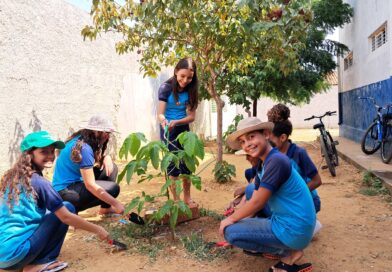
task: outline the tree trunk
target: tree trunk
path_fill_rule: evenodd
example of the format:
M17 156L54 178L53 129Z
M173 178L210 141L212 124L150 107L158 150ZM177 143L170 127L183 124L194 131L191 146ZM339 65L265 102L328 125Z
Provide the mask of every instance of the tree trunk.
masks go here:
M257 99L253 100L253 116L256 117L257 117Z
M216 103L217 109L217 144L218 148L217 155L217 162L222 162L223 160L223 141L222 137L223 133L222 131L223 119L223 112L224 102L219 96L215 96L214 99Z

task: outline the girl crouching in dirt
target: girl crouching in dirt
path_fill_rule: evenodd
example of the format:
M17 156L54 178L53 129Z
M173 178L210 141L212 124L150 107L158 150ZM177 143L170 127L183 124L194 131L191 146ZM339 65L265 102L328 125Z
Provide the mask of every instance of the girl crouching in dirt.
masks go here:
M292 166L289 158L270 145L269 140L269 130L272 130L273 122L261 122L256 116L240 120L236 131L228 136L227 143L234 150L242 149L252 157L257 157L263 162L257 170L255 185L256 189L253 194L251 199L243 206L221 222L219 231L225 238L228 243L248 251L265 253L282 256L280 262L271 267L269 271L311 271L313 266L309 263L300 265L296 264L303 256L303 251L311 241L316 221L316 213L309 190L301 177ZM247 218L264 207L268 203L272 214L270 218Z
M20 149L22 153L12 168L7 171L1 179L0 196L0 269L9 270L19 270L23 268L23 272L50 271L58 271L64 269L69 264L57 260L69 225L97 234L100 239L104 240L108 239L108 232L101 227L88 222L74 214L75 209L69 202L64 202L48 181L42 175L42 169L52 167L55 156L55 148L64 149L64 143L53 139L45 130L29 134L22 140Z
M111 120L102 114L98 114L91 117L87 124L82 124L80 130L72 134L65 142L66 146L60 153L57 159L53 179L53 188L58 191L63 200L68 201L74 205L77 213L96 206L100 206L99 214L106 216L110 216L124 213L124 207L122 203L116 199L120 192L120 187L116 182L118 169L109 155L105 155L105 151L107 147L111 133L115 131Z

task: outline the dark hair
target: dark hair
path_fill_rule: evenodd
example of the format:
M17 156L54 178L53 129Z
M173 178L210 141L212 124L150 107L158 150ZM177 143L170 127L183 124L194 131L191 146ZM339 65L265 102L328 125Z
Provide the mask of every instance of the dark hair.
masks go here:
M197 69L196 64L193 60L192 58L184 58L179 61L175 67L173 77L166 82L171 83L173 91L173 93L176 103L178 100L178 94L180 86L179 85L176 76L176 74L179 70L184 69L189 69L193 71L193 76L192 80L185 88L189 95L189 109L193 111L197 108L198 102L198 84Z
M93 149L95 162L102 163L103 155L107 147L108 140L103 144L101 144L101 140L104 132L99 131L95 131L87 129L81 129L70 136L66 139L65 143L69 142L69 141L77 136L80 136L76 143L71 152L71 160L78 163L82 160L81 150L83 143L87 143Z
M275 105L267 112L268 120L269 121L274 123L274 127L272 131L273 135L277 136L278 137L282 135L282 134L286 134L289 137L291 134L293 129L291 121L287 119L290 117L290 109L285 105L280 103Z
M282 135L282 134L286 134L288 138L292 133L293 127L291 122L288 119L286 120L274 123L274 127L272 131L273 135L278 137Z
M288 119L290 116L290 109L285 105L280 103L275 105L268 111L267 115L269 123L270 122L276 123L277 122L288 120Z

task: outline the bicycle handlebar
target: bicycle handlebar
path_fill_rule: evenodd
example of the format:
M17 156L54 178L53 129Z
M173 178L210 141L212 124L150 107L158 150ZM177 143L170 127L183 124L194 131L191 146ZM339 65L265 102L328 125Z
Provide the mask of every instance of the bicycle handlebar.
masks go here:
M331 113L331 111L327 111L324 115L320 116L316 116L312 115L311 117L303 119L305 120L303 121L308 121L313 119L316 118L320 118L320 119L328 115L328 116L332 116L332 115L336 114L336 111L332 111Z

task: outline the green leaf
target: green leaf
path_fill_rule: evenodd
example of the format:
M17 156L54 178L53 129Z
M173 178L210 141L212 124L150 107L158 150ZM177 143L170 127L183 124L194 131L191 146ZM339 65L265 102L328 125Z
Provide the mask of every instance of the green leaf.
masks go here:
M182 180L176 180L175 185L176 191L176 195L179 196L183 190L182 185L183 181L182 183Z
M191 175L190 174L189 178L192 184L196 189L200 191L201 189L201 178L199 176Z
M159 165L159 155L160 147L157 145L153 145L150 150L150 156L152 164L155 169L158 169Z
M166 153L163 158L161 162L161 170L162 172L166 172L168 167L173 160L174 160L174 156L176 156L172 153Z
M170 186L171 186L172 183L173 185L174 180L170 179L167 179L165 183L161 188L161 194L165 194Z
M168 215L174 203L174 201L170 199L171 200L167 200L164 205L160 208L156 214L156 218L157 220L161 220L167 213Z
M136 165L137 167L137 162L133 160L132 162L131 160L131 162L127 164L126 169L127 173L126 174L126 180L128 184L130 183L132 176L134 172Z
M133 199L132 200L125 208L125 209L124 213L127 214L129 214L131 210L135 208L139 203L140 199L139 195L138 197L136 197Z
M138 213L140 214L143 209L145 201L144 203L144 201L140 201L138 204Z
M183 146L184 150L189 157L193 156L195 153L195 149L197 141L197 137L196 134L189 132L183 132L179 137L179 141L182 146Z
M183 160L185 163L188 169L193 173L196 171L195 161L194 157L190 157L186 155L183 158Z
M192 212L188 205L186 205L184 201L180 200L178 203L179 210L189 218L193 217L192 216Z
M154 202L155 201L155 197L150 195L145 195L144 200L145 198L145 202Z
M173 230L177 224L178 212L179 214L178 210L178 206L177 205L173 205L171 208L170 215L170 226Z

